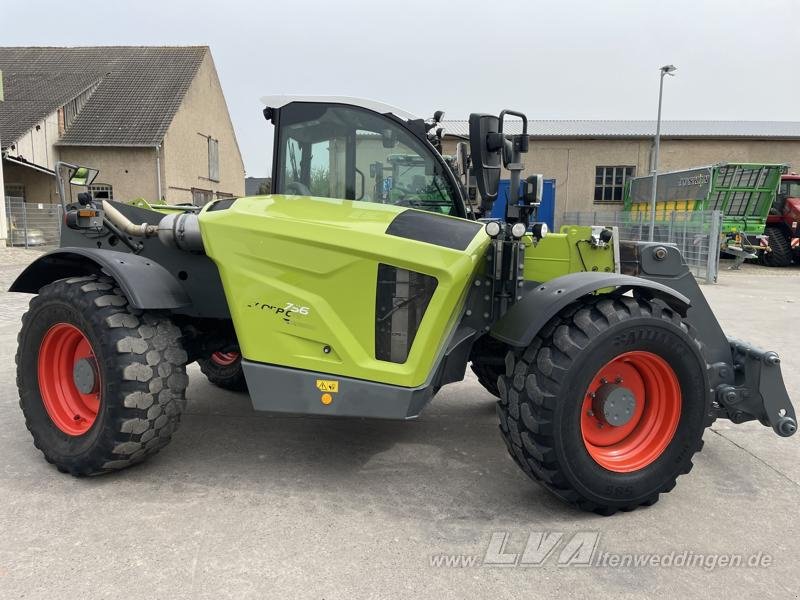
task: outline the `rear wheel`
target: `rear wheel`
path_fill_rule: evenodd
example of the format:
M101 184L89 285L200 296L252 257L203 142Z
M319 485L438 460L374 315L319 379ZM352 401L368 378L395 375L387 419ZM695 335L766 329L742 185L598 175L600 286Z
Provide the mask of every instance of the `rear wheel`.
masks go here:
M678 476L691 470L693 455L702 448L703 429L710 423L705 368L697 343L681 318L661 302L620 297L581 301L566 308L544 328L525 351L508 353L505 376L501 377L498 410L501 433L515 462L532 478L563 499L579 508L605 515L655 503L661 494L671 491Z
M764 233L768 236L771 252L762 252L761 257L761 261L765 266L774 267L784 267L792 265L793 254L791 246L791 241L789 233L786 229L779 227L767 226Z
M180 331L167 317L131 309L125 297L109 277L88 276L57 281L44 287L31 301L29 310L23 317L16 360L20 404L35 445L59 470L76 475L92 475L122 468L139 462L168 443L179 422L185 400L186 376L184 366L187 357L180 345Z
M241 362L242 358L240 353L236 352L215 352L207 359L201 359L197 361L202 371L211 383L219 387L233 391L246 391L247 388Z
M473 348L471 358L471 368L481 385L491 394L496 397L500 396L498 388L498 379L505 371L504 357L508 347L503 343L487 335L485 335L478 340Z

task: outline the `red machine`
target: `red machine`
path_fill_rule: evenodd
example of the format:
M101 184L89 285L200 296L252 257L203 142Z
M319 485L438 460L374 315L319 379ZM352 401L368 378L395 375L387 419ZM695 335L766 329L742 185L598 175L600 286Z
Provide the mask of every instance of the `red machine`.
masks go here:
M761 258L764 265L775 267L782 267L789 266L794 261L800 262L800 174L790 173L782 176L781 183L777 196L768 216L765 233L768 237L771 251L762 253Z

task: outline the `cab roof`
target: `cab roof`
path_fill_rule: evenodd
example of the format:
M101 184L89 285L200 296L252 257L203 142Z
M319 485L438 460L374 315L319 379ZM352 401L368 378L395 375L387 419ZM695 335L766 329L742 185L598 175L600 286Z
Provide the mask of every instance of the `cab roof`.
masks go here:
M361 98L342 96L308 95L274 95L272 96L265 96L260 99L268 108L278 109L292 103L323 103L349 105L359 107L382 114L391 114L398 118L407 121L416 120L420 119L416 115L399 108L379 101Z

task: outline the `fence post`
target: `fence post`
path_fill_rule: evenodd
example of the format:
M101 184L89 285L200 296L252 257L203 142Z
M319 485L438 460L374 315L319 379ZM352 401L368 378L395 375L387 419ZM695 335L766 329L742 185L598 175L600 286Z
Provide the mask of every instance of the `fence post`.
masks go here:
M668 243L672 243L673 241L673 230L675 218L675 212L674 210L670 212L670 220L668 230L668 239L665 241Z
M6 244L10 247L13 246L13 235L12 222L13 216L11 210L11 201L10 197L4 195L4 199L6 206L6 220L7 236L8 236Z
M24 235L25 247L27 250L28 246L28 234L27 213L27 209L26 204L24 198L21 203L23 218Z
M721 211L713 211L711 214L711 221L709 230L708 251L706 273L706 283L716 283L718 275L719 259L719 241L721 230L722 215Z

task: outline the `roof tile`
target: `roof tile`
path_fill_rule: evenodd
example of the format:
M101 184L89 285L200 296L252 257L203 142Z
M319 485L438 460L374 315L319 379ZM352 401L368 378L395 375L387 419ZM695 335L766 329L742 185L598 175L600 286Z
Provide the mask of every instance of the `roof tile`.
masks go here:
M208 49L204 46L174 47L120 47L85 47L65 48L43 47L0 47L0 68L3 72L7 101L0 104L0 138L5 144L15 140L42 118L56 110L95 83L97 87L58 143L59 145L152 146L161 142Z

